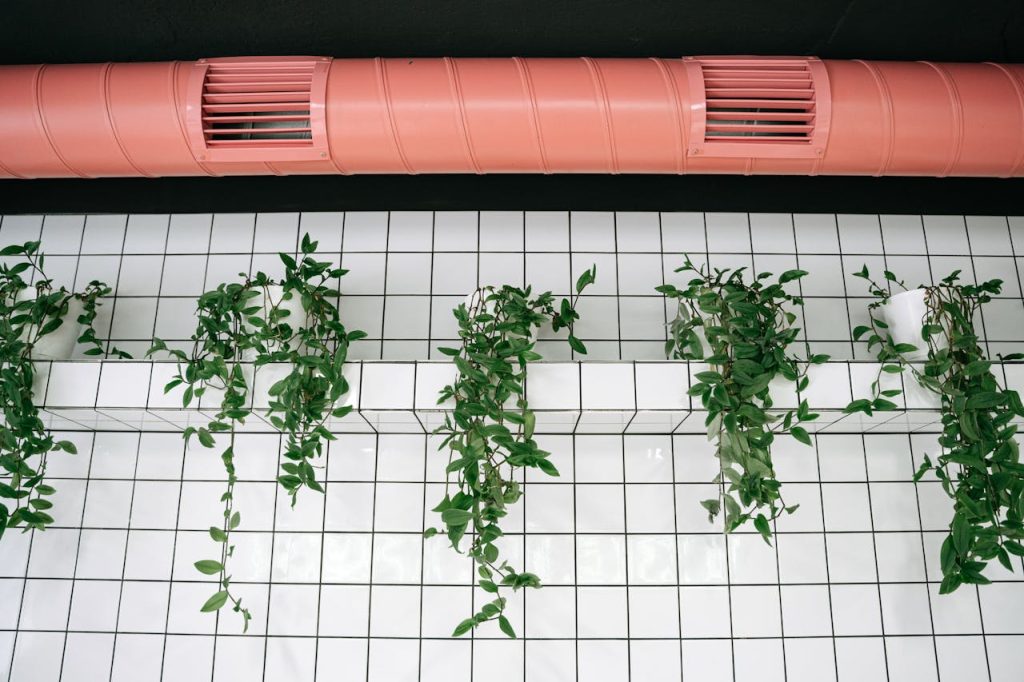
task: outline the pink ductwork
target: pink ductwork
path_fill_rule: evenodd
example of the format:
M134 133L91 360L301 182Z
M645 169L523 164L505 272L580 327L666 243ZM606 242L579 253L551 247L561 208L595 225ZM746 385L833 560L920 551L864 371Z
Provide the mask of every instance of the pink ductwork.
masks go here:
M796 57L701 57L677 59L333 59L320 57L253 57L186 62L0 66L0 178L29 178L230 175L479 173L665 173L1020 177L1024 172L1024 65L841 61Z

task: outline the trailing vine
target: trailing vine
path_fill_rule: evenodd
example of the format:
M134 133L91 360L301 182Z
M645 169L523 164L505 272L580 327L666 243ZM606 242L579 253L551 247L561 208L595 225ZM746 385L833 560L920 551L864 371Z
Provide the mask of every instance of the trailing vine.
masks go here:
M540 588L540 577L528 572L519 572L500 557L497 541L504 535L500 526L509 506L517 502L524 491L513 478L518 469L535 468L552 477L560 473L533 439L536 417L527 402L525 387L528 363L540 360L531 337L535 329L550 323L553 331L569 328L568 343L577 353L586 354L585 345L571 333L571 324L580 318L574 307L584 289L596 279L596 267L579 276L572 299L564 298L557 307L551 291L532 297L531 288L521 289L510 286L479 288L468 305L462 304L453 311L459 325L460 348L441 348L440 352L452 357L459 376L440 392L438 404L454 400L454 408L435 433L445 436L438 449L449 449L445 498L432 510L439 513L452 548L461 553L460 544L467 532L471 537L467 553L476 565L479 587L494 598L456 626L453 636L460 636L488 621L497 621L500 630L511 639L517 635L505 614L507 601L501 589ZM435 527L424 532L427 538L439 533Z
M920 323L920 339L927 358L920 362L908 357L919 349L910 343L897 343L881 313L892 298L888 286L873 281L866 266L855 275L867 281L873 300L869 305L869 324L854 328L854 339L865 339L881 365L871 388L871 397L854 400L846 409L850 413L894 410L898 406L889 399L903 392L898 389L881 390L881 375L908 372L918 384L940 397L942 431L938 440L942 452L934 462L926 454L914 477L915 483L932 471L954 504L949 531L941 547L940 562L943 577L939 593L951 593L963 584L989 584L984 572L988 562L996 558L1007 570L1013 570L1010 555L1024 556L1024 466L1020 461L1014 417L1024 417L1024 407L1017 392L1003 387L992 372L992 364L980 346L974 322L982 306L1001 292L1002 280L995 279L979 284L960 284L957 270L936 285L924 287L925 314ZM889 271L884 272L885 282L907 291L905 284ZM1001 362L1024 359L1022 353L1000 356Z
M711 368L697 373L688 394L700 398L707 412L706 423L708 438L714 442L721 473L712 481L719 486L719 497L702 501L711 522L724 510L725 531L730 533L749 520L769 545L772 532L771 523L785 513L793 513L800 505L785 505L770 453L776 433L787 432L800 442L811 446L811 437L800 424L818 419L804 400L780 416L774 407L769 385L778 375L795 384L800 392L807 387L806 367L786 351L797 339L796 315L787 307L804 305L801 298L785 292L784 285L806 276L806 271L792 270L782 273L776 282L770 282L772 273L760 273L752 283L745 280L745 269L698 269L688 258L676 272L693 272L693 277L682 290L673 285L658 286L657 291L679 302L676 317L670 322L666 353L671 358L706 362ZM809 364L826 363L828 355L812 355Z
M0 502L0 538L7 528L20 527L42 531L55 521L48 511L54 506L49 499L56 491L46 480L47 453L57 451L78 454L72 441L55 439L45 426L34 401L33 384L35 379L34 352L41 339L56 333L64 324L79 324L83 330L76 341L89 347L83 352L90 356L103 355L103 346L96 334L94 324L101 298L110 294L111 288L99 281L91 281L83 292L73 293L62 287L56 287L44 272L45 256L39 252L40 243L36 241L8 246L0 251L2 257L21 257L15 264L0 264L0 398L4 419L0 427L0 499L10 502ZM81 307L81 313L72 321L66 320L73 307ZM130 357L125 353L113 348L111 354L120 357Z
M232 589L228 564L235 551L230 535L241 524L241 514L234 506L234 491L237 480L235 464L235 437L238 429L253 412L252 385L261 369L274 362L288 366L288 374L269 387L267 419L286 436L278 482L295 504L301 488L325 492L316 478L316 462L322 455L325 442L337 439L328 428L329 419L346 417L352 406L334 407L350 389L342 370L350 343L366 336L362 331L346 331L340 319L336 281L347 272L314 258L317 245L305 234L301 244L302 258L298 261L287 253L278 254L285 267L284 279L275 282L261 271L251 278L242 273L243 282L223 283L199 297L197 304L198 327L192 337L191 354L170 347L158 338L148 354L165 351L178 361L178 374L165 386L165 392L185 384L182 401L185 408L214 390L220 394L219 410L205 426L185 428L183 436L187 444L194 435L203 447L216 448L218 434L228 439L220 455L227 475L222 521L208 530L211 537L220 547L219 558L195 562L196 569L206 575L217 575L218 590L200 607L203 612L216 612L227 604L243 618L243 630L247 630L252 615Z

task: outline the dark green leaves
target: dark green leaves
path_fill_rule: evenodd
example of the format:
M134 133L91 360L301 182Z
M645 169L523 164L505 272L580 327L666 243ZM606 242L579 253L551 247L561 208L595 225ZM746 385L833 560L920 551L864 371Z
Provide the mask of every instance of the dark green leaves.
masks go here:
M453 311L459 327L460 348L441 348L442 353L451 358L459 376L439 392L438 404L455 406L435 433L443 437L440 449L451 451L446 470L450 493L432 510L441 515L444 535L458 552L465 537L473 538L466 553L475 562L480 590L496 597L470 618L461 621L452 634L457 637L488 621L497 621L498 627L508 638L517 636L504 613L505 601L501 591L541 586L537 575L518 572L499 556L497 541L503 534L500 523L523 493L520 484L512 478L517 469L533 468L550 476L558 476L558 470L533 439L538 416L529 408L525 392L527 366L542 357L533 349L533 331L549 322L554 332L568 327L567 342L580 355L587 350L570 329L579 316L575 309L580 293L596 279L596 268L591 268L578 277L575 296L556 302L551 291L534 296L530 288L485 287L474 294L469 305L462 304ZM427 529L426 538L441 533L435 529Z

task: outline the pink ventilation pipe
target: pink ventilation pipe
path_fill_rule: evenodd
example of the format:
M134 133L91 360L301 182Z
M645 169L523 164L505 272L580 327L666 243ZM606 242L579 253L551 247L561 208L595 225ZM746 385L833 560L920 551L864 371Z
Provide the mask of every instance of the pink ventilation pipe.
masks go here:
M366 173L682 173L976 176L1020 177L1024 172L1024 65L905 62L825 61L812 58L700 57L677 59L336 59L316 57L258 57L179 62L0 67L0 178Z

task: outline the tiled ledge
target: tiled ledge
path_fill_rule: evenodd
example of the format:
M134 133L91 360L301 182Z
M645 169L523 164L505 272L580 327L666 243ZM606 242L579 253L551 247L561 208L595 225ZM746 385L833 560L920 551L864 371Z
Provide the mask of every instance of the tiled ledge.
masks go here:
M537 412L537 433L703 433L705 414L699 400L687 396L691 376L707 367L697 362L542 362L530 365L527 386L531 407ZM37 402L49 427L61 430L126 430L173 431L204 423L217 409L218 397L208 393L197 406L182 408L182 386L165 395L164 387L177 370L174 363L106 360L37 363ZM345 372L353 389L342 400L355 408L349 416L328 423L329 429L339 432L428 433L443 421L446 406L435 404L439 389L453 380L456 368L449 362L366 362L347 363ZM844 414L842 410L854 396L864 397L879 368L875 363L837 361L810 367L810 383L803 396L820 419L808 425L809 430L843 432L896 432L933 431L939 428L938 404L932 395L909 382L906 396L897 397L901 409L869 416ZM1024 389L1024 364L995 366L1013 388ZM794 407L798 401L789 384L780 383L775 401L778 408ZM256 412L243 429L247 431L274 431L256 401ZM883 375L899 388L900 376ZM259 371L273 372L273 365Z

